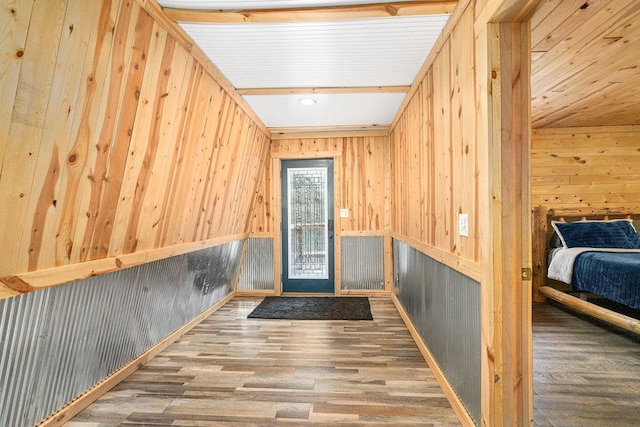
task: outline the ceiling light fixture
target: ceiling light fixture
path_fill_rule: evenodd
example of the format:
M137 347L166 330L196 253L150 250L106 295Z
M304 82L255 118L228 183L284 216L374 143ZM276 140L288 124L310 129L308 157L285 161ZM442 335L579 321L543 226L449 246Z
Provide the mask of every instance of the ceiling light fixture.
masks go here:
M313 105L317 103L317 100L312 98L302 98L299 100L300 104L307 106Z

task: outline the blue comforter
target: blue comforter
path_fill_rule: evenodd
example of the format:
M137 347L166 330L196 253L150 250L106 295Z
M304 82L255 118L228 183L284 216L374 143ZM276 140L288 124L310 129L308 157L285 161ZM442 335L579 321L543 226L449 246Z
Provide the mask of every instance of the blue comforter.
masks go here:
M577 256L573 270L572 284L576 290L594 293L609 299L640 310L640 253L618 253L596 252L586 252Z

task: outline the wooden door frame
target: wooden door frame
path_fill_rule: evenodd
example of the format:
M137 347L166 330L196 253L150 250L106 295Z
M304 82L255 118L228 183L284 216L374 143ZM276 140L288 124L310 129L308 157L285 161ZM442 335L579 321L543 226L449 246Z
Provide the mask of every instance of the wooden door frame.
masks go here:
M299 286L314 288L314 290L298 291L287 290L287 294L300 293L306 293L322 295L335 294L335 273L336 269L335 242L335 230L338 225L336 221L335 182L335 160L332 156L327 158L299 159L280 159L280 166L281 171L280 180L280 221L285 223L285 227L281 227L279 238L281 247L286 240L290 248L291 243L288 228L290 218L285 218L285 213L289 214L288 208L281 202L286 198L290 197L289 187L283 189L283 184L290 182L286 170L300 168L326 168L326 194L329 203L326 203L328 211L331 215L325 219L333 222L333 228L328 238L327 255L328 277L320 280L326 283L319 285L310 281L294 283L299 279L289 277L287 272L282 271L293 262L290 258L289 248L281 250L281 283L283 293L285 285L284 281L287 280L289 288ZM321 286L327 286L327 290L320 291L316 289ZM334 284L328 290L329 283ZM288 163L283 169L284 162Z
M481 310L482 338L481 423L486 426L509 425L518 426L533 425L533 373L532 369L531 274L531 110L530 87L531 73L530 18L540 0L490 0L476 19L476 61L480 94L487 94L486 103L479 106L479 135L486 135L487 143L480 157L480 211L487 213L480 220L481 248L486 249L481 255Z
M334 190L334 296L340 296L341 282L341 228L339 225L339 203L341 199L341 173L340 168L336 166L342 155L342 151L327 151L323 152L315 152L313 156L301 156L297 153L272 153L271 196L271 204L273 208L272 214L273 226L274 264L274 292L276 296L282 295L282 239L281 196L281 160L312 160L321 158L332 159L334 164L333 170Z

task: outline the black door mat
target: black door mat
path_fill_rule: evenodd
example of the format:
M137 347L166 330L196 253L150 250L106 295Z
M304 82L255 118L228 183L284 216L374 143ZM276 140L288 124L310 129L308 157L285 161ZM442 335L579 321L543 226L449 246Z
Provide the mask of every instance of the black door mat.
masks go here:
M367 297L266 297L248 316L248 318L282 319L297 320L373 320L368 299Z

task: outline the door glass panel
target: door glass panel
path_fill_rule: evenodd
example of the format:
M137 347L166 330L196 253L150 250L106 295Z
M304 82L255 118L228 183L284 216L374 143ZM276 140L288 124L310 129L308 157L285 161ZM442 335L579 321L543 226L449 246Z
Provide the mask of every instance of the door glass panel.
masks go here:
M288 271L290 279L328 279L328 262L327 249L328 245L327 208L327 167L319 168L288 168L288 198L289 266Z

